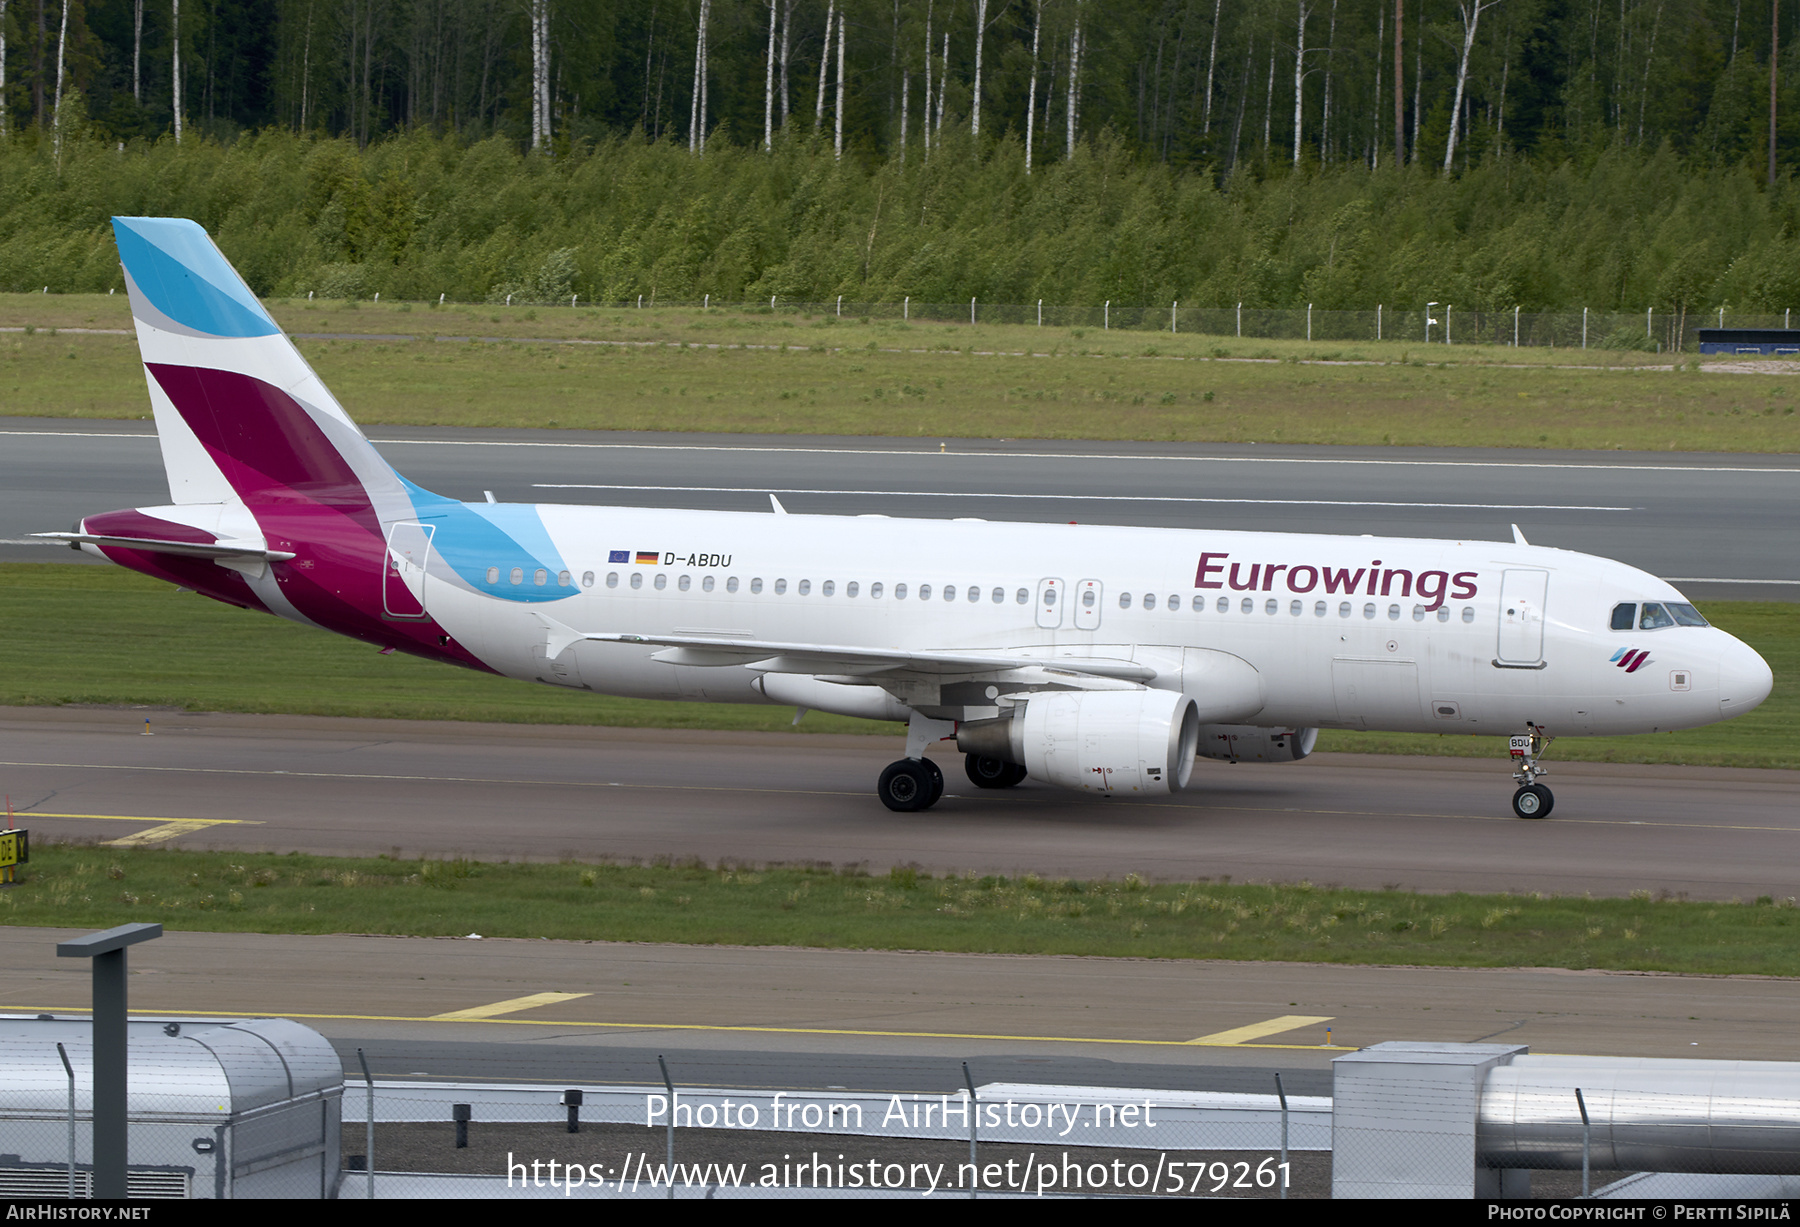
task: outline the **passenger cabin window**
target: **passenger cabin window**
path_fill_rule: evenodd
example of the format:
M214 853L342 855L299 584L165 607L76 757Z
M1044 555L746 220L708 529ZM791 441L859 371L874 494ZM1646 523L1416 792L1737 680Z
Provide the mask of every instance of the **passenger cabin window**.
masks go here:
M1630 631L1634 625L1636 614L1636 603L1617 604L1612 611L1610 629L1617 631Z
M498 584L500 572L498 567L488 567L486 575L488 584Z
M683 575L678 578L678 589L683 592L689 591L691 584L691 577L687 575Z
M523 581L524 573L522 568L515 567L510 570L509 578L512 585L520 585Z
M702 578L702 590L706 592L712 592L715 587L715 576L709 575Z
M634 572L629 579L630 587L634 590L642 589L643 584L643 578L642 573Z
M665 589L667 585L667 578L666 574L660 573L654 577L653 585L656 590L660 591Z
M835 581L826 580L822 583L821 590L822 595L826 597L834 596L836 587Z
M1021 588L1016 591L1016 603L1020 605L1028 604L1030 600L1030 594L1028 589Z
M907 585L904 583L896 583L894 590L894 598L897 600L905 600L907 596Z
M1119 598L1119 608L1126 609L1131 608L1133 600L1132 595L1128 592L1121 592Z
M739 589L739 579L734 576L727 578L726 585L726 591L729 593L736 593Z
M546 570L540 568L534 570L533 579L534 586L545 586L548 577Z
M809 595L811 591L811 583L809 579L802 579L798 584L797 589L797 593L802 596Z
M779 578L774 581L774 592L778 595L785 594L787 587L787 580L784 578Z
M932 586L929 584L920 584L918 592L918 599L922 601L927 601L931 599L932 593Z
M859 594L859 584L855 581L851 581L846 584L845 593L848 598L856 598Z
M605 581L606 585L609 589L618 587L619 575L617 572L609 572Z
M595 573L591 571L583 572L582 581L583 588L590 588L594 585L595 579Z
M763 580L759 577L755 577L751 579L750 590L752 594L761 594L763 587Z

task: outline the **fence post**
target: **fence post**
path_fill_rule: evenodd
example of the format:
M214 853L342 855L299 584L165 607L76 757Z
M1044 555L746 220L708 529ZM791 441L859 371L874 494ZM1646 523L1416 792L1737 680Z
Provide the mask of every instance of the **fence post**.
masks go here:
M776 301L776 296L772 295L770 301L770 308L773 313ZM640 306L641 304L641 295L640 297Z
M1037 326L1041 328L1042 324L1042 301L1040 298L1037 302Z
M1103 309L1103 330L1109 330L1110 324L1110 300L1106 300Z
M367 1198L372 1201L375 1196L374 1181L375 1177L374 1126L375 1112L373 1082L363 1049L358 1047L357 1055L364 1076L366 1089L365 1144L365 1164L367 1176Z
M1242 325L1241 318L1242 304L1240 300L1236 307L1236 336L1241 340L1242 332Z
M1382 337L1382 305L1378 303L1377 312L1377 341L1379 342Z
M1312 320L1313 304L1309 302L1307 309L1307 339L1310 343L1312 339Z
M1278 1098L1280 1103L1280 1146L1281 1158L1279 1199L1287 1199L1287 1170L1289 1162L1288 1153L1289 1131L1289 1112L1287 1100L1279 1072L1274 1075Z
M1519 341L1519 320L1520 308L1516 304L1514 316L1513 347L1518 347Z
M1583 313L1582 338L1582 347L1585 351L1587 347L1588 329L1588 315L1589 309L1584 306Z
M1445 309L1444 331L1445 343L1447 346L1451 344L1451 315L1452 305L1447 303Z
M703 310L710 308L710 292L703 296Z
M972 326L976 321L976 298L972 297L971 300L971 312L970 317Z
M1646 318L1646 339L1653 339L1653 307L1647 309Z
M978 1171L977 1137L978 1119L978 1102L967 1061L962 1063L969 1096L970 1114L970 1161L972 1169ZM979 1184L978 1180L971 1183L970 1196L972 1200L977 1198L977 1191Z
M910 296L906 296L903 301L903 321L909 321L910 315Z
M1590 1158L1591 1126L1581 1089L1577 1087L1575 1091L1578 1107L1583 1123L1582 1195L1584 1199L1590 1197Z
M838 295L836 301L836 316L840 319L842 313L841 309L842 299L842 295Z
M67 1191L70 1201L76 1200L76 1157L77 1149L76 1114L76 1081L74 1072L63 1044L59 1042L55 1045L68 1077L68 1150Z
M669 1097L666 1160L666 1173L669 1182L668 1193L668 1200L675 1200L674 1181L674 1148L675 1106L676 1094L663 1056L659 1053L658 1060Z
M1719 326L1722 330L1724 322L1724 308L1722 307L1718 310L1719 322Z
M1178 310L1179 300L1173 300L1171 312L1171 329L1172 335L1178 331L1177 324Z

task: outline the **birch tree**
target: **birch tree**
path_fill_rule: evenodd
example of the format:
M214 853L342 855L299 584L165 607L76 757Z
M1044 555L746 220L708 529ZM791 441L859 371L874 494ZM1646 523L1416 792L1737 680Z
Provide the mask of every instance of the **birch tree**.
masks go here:
M773 130L777 11L777 0L769 0L769 33L765 75L765 119L763 144L765 151L772 150L772 134Z
M134 0L133 82L133 94L134 102L141 106L142 102L140 65L141 59L143 16L143 0ZM3 24L3 5L0 5L0 24Z
M1298 167L1301 157L1302 141L1304 64L1306 27L1313 6L1305 0L1297 0L1297 31L1295 49L1294 88L1294 113L1293 164Z
M172 94L173 126L175 142L179 145L182 135L182 110L179 11L179 0L171 0L172 8Z
M1065 160L1073 157L1078 126L1080 91L1080 70L1082 51L1081 12L1080 0L1076 0L1074 22L1070 38L1070 55L1068 81L1065 100L1066 126Z
M65 65L65 52L68 24L67 20L69 0L62 0L58 39L52 120L54 157L59 169L62 141L62 116L61 112Z
M1037 87L1037 71L1039 58L1043 0L1035 0L1032 51L1030 64L1031 74L1027 111L1027 129L1025 141L1025 169L1028 176L1031 172L1032 166L1034 127Z
M528 15L531 29L532 64L532 91L531 150L536 151L545 149L550 139L549 50L549 0L530 0Z
M823 126L823 121L830 56L832 29L836 17L835 0L829 0L823 47L820 60L818 85L815 102L815 132Z
M1450 172L1458 140L1460 118L1469 65L1480 15L1504 0L1456 0L1464 31L1463 43L1460 57L1443 169L1446 175Z
M836 84L834 157L841 160L843 144L843 126L845 102L845 41L846 15L840 10L838 17L837 74Z
M704 153L707 116L707 39L711 0L701 0L698 18L693 89L690 100L690 130L689 151L698 155Z
M7 46L5 30L5 22L8 0L0 0L0 140L9 135L10 118L6 100L6 87L5 66Z
M932 142L932 127L931 123L933 94L932 85L932 19L935 5L928 0L928 6L925 30L924 61L924 102L922 126L923 156L928 163Z

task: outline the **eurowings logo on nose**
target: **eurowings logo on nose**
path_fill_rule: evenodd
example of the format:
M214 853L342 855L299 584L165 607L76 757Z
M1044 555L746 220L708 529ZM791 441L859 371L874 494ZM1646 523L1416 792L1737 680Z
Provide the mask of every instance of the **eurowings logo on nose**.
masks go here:
M1611 662L1628 673L1633 673L1649 661L1649 654L1647 650L1641 650L1630 648L1618 650L1611 658Z

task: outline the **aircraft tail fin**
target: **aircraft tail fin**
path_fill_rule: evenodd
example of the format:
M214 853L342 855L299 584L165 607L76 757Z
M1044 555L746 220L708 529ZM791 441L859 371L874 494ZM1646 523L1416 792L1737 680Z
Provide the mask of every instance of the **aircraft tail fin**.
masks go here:
M383 512L390 502L400 511L407 500L407 487L361 432L199 224L186 219L114 217L113 222L173 503L308 502Z

